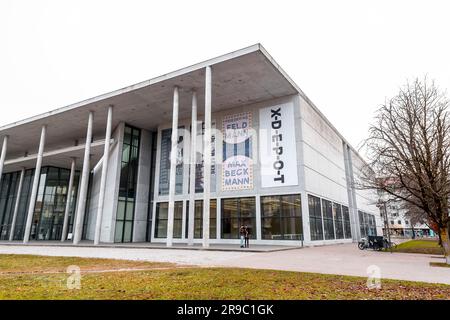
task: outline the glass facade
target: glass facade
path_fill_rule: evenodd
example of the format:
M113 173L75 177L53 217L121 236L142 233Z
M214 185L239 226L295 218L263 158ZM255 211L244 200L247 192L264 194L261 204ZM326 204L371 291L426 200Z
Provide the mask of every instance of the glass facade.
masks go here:
M323 232L322 217L321 202L320 198L310 195L308 195L309 216L310 220L310 230L311 240L323 240L324 238Z
M18 186L20 177L20 172L15 172L9 173L3 175L0 188L0 240L5 240L9 239L9 235L11 228L11 226L16 199Z
M155 231L155 238L167 238L168 214L168 209L169 203L167 202L156 203ZM182 239L182 231L183 209L183 201L176 201L174 205L174 219L173 234L173 238Z
M348 208L349 207L310 195L308 195L311 239L313 241L321 240L348 239L352 239L350 217ZM322 232L322 223L324 232Z
M241 225L247 225L249 229L250 238L255 239L256 237L256 205L254 197L250 197L246 198L239 198L221 199L221 220L222 224L221 237L224 239L239 239L239 229Z
M139 161L140 135L140 130L129 126L125 126L123 146L121 162L121 169L119 191L119 195L116 219L114 242L130 242L132 241L136 196L137 176Z
M334 219L335 231L336 239L344 239L344 229L342 212L342 208L341 204L333 203L333 215Z
M30 235L30 239L37 240L61 240L66 202L69 196L76 202L77 186L79 185L75 182L72 195L67 194L70 175L70 170L52 167L43 167L41 171L38 191L32 223ZM74 204L70 210L69 215L74 216ZM77 172L75 181L78 181L78 172Z
M333 212L332 207L332 202L324 199L322 199L322 208L323 218L324 230L325 240L330 240L335 239Z
M195 200L194 219L194 238L198 239L203 237L203 200ZM217 236L217 200L211 198L210 203L210 233L209 238L214 240ZM186 222L185 233L187 239L188 237L189 213L189 201L187 201L186 214Z
M157 140L157 133L152 131L151 156L151 164L150 169L151 167L150 174L151 174L150 178L149 197L148 201L149 201L147 217L146 242L151 242L152 228L153 211L154 197L154 190L155 178L156 166Z
M301 200L300 195L283 195L279 196L265 196L261 197L261 217L262 239L269 240L302 240L303 238L302 220L301 211Z
M367 235L367 229L364 218L364 213L362 211L358 211L358 214L360 226L360 231L361 237L366 237Z
M26 218L30 201L32 184L35 170L34 169L30 169L25 171L24 179L21 192L18 212L16 220L16 225L14 229L14 233L13 238L15 240L22 240L24 235L24 231L26 222Z
M349 212L349 208L345 206L342 206L343 217L344 221L344 237L347 239L352 238L351 228L351 224Z

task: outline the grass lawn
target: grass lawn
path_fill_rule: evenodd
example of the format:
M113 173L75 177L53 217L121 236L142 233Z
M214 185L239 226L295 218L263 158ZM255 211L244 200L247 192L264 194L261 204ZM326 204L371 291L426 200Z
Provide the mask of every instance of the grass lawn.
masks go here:
M212 268L182 267L175 265L156 263L102 259L30 256L31 255L0 255L0 299L450 299L450 286L406 281L382 280L382 288L369 290L366 286L366 278L308 273L230 268ZM68 265L79 265L82 273L81 290L69 290L66 285L68 276L65 272ZM131 271L117 271L121 269L140 269Z
M443 249L439 246L437 241L433 240L412 240L405 242L398 245L392 249L394 252L413 253L419 253L437 255L443 255L444 253Z

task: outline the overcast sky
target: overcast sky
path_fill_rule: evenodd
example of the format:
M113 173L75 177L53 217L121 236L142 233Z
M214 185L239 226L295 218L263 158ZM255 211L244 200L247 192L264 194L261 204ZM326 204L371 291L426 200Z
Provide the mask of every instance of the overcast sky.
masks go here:
M375 110L387 97L392 96L407 79L426 74L445 89L450 89L450 1L281 1L251 1L247 0L205 1L92 1L40 1L0 0L0 126L138 82L232 51L260 42L352 145L356 147L367 135L367 129Z

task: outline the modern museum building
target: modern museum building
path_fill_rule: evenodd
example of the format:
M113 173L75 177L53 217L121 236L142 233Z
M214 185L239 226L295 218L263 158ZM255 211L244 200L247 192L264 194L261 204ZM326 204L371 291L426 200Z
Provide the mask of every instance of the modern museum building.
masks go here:
M0 240L18 242L58 241L62 243L160 243L169 246L182 245L239 244L240 226L247 226L252 243L274 245L318 245L351 242L367 235L381 233L382 227L376 192L354 188L354 182L365 163L359 155L280 67L261 45L257 44L171 73L8 125L0 127Z

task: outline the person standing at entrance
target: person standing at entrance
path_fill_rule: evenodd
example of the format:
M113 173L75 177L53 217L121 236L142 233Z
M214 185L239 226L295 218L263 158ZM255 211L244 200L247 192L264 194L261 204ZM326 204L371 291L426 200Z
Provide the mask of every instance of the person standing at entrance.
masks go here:
M249 248L249 243L250 231L247 225L244 228L245 232L244 232L245 248Z
M244 244L246 231L244 226L242 224L239 231L240 237L240 248L244 248Z

